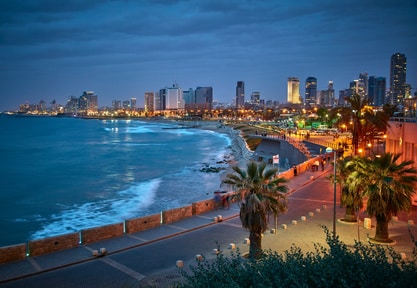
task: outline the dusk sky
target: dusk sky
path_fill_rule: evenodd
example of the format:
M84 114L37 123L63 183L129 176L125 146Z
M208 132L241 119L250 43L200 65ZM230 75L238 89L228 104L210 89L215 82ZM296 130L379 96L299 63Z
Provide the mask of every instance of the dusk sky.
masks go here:
M230 103L235 96L236 81L245 80L245 99L249 99L252 92L259 91L262 99L286 102L287 77L299 77L301 93L304 98L304 84L307 77L312 76L318 78L318 90L326 89L329 80L333 80L336 95L363 72L367 72L369 76L386 77L388 89L390 56L399 51L407 56L407 82L417 89L417 1L413 0L351 0L283 1L191 0L178 1L80 0L15 0L0 2L0 111L17 110L20 104L56 101L64 105L70 96L79 97L85 91L94 91L99 97L99 106L110 106L113 100L127 100L136 96L139 107L143 107L144 93L170 86L175 82L184 90L201 86L212 86L215 100Z

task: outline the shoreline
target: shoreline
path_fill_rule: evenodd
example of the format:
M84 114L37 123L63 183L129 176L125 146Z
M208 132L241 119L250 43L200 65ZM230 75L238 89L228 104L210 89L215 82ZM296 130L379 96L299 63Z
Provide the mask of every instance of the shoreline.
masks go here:
M206 130L221 134L227 135L231 139L230 150L230 154L223 156L223 161L228 164L227 168L221 172L219 172L220 178L220 185L223 178L229 173L233 172L232 168L233 166L246 167L246 165L252 158L254 152L249 149L246 142L241 135L239 129L235 129L231 126L220 122L217 120L187 120L165 119L153 119L149 118L147 119L141 119L141 121L156 123L163 123L175 125L179 125L178 129L197 129Z
M203 120L194 125L190 125L192 128L206 130L215 132L221 134L227 135L231 139L230 150L230 155L224 155L224 161L228 163L228 167L220 173L220 185L222 184L221 182L226 175L233 172L232 166L246 167L246 163L250 162L254 152L249 149L246 142L240 134L240 130L235 129L231 126L220 123L216 121L211 121ZM219 128L219 124L221 125Z
M213 171L205 172L211 174L210 179L212 179L214 182L210 189L206 189L207 193L200 193L201 200L209 200L213 198L214 191L220 187L225 190L230 190L230 188L222 185L222 181L228 173L232 173L233 171L232 167L238 165L246 165L246 162L249 161L252 154L247 148L244 140L240 135L240 131L232 126L226 125L220 126L218 121L178 121L166 119L162 120L162 119L155 120L151 119L147 119L143 122L148 122L157 124L161 124L165 123L173 126L172 127L178 126L180 130L182 125L186 129L196 129L212 131L218 135L224 135L231 140L223 146L225 150L219 153L219 147L209 147L218 155L222 162L218 164L214 162L210 163L210 166L215 167L222 167L218 172L212 173ZM196 193L188 198L187 203L191 203L195 202ZM33 240L31 237L27 240ZM145 119L140 119L138 120L142 121ZM17 243L21 241L16 241Z

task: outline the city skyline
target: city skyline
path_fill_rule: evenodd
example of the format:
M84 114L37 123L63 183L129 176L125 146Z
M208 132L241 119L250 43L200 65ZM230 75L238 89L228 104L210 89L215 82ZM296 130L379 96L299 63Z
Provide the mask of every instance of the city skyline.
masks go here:
M417 86L417 22L415 16L417 5L414 1L330 1L324 0L312 2L260 1L171 1L67 1L62 3L44 0L34 3L23 1L7 1L0 3L0 44L1 78L0 111L16 110L20 104L54 100L63 105L70 96L78 96L84 91L93 91L99 96L99 106L111 106L112 100L136 98L138 107L144 107L144 94L177 83L184 90L199 86L213 87L213 100L231 104L235 98L237 81L245 81L245 101L254 92L259 92L262 99L286 102L288 77L297 77L300 81L301 95L304 99L304 82L309 77L317 77L317 90L326 90L329 81L333 81L336 96L364 71L370 76L389 78L391 56L397 52L407 56L407 83L411 85L413 95Z

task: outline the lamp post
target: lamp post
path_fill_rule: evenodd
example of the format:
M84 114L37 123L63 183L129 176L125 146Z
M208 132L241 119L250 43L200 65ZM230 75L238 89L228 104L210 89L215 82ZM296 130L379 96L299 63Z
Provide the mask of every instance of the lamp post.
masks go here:
M334 197L333 202L334 200L333 207L333 236L336 237L336 150L334 150L330 147L327 147L326 150L327 153L333 152L334 156L334 192Z

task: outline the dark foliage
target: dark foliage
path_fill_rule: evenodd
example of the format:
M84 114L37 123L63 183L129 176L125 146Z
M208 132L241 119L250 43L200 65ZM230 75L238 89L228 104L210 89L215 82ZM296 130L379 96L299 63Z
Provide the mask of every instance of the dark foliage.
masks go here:
M206 260L199 262L194 266L190 266L191 272L180 271L185 281L176 287L293 287L414 287L417 275L417 262L415 257L412 261L403 260L392 248L376 245L367 245L357 242L354 247L350 248L329 232L327 228L323 227L326 235L327 247L317 244L314 252L303 253L300 248L294 247L282 254L270 251L264 252L259 259L248 259L243 257L238 253L228 257L220 253L214 261Z

